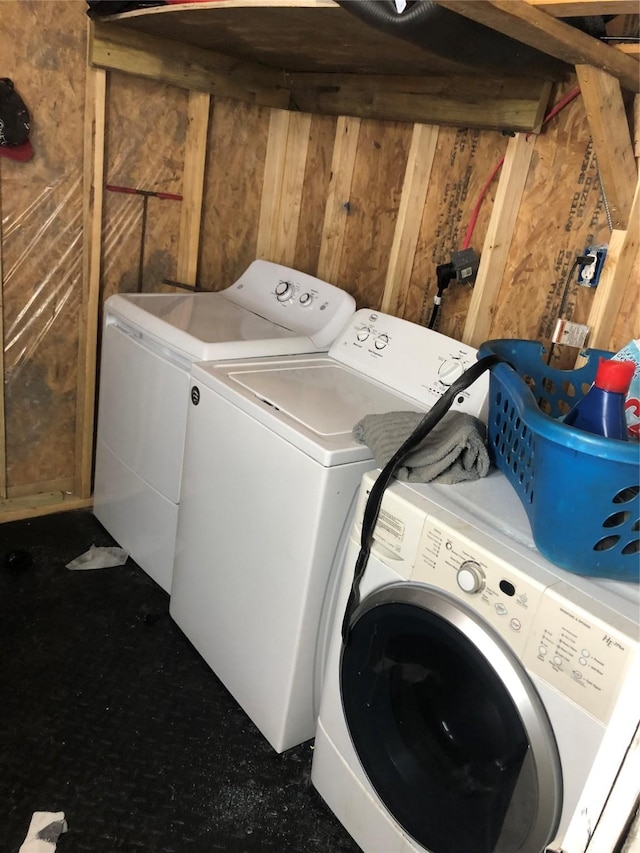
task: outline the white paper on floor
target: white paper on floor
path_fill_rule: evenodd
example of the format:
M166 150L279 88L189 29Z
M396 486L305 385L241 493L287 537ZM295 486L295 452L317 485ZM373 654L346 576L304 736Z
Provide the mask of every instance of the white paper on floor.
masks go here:
M34 812L31 821L25 840L19 849L18 853L52 853L56 849L57 841L60 835L68 830L64 812Z
M81 570L113 567L124 565L127 560L129 555L126 550L118 547L99 547L92 545L89 550L67 564L65 567L71 570Z

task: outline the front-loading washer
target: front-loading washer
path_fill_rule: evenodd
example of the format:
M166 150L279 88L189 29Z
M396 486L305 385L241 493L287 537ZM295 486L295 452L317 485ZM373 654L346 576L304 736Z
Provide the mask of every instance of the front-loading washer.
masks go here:
M355 311L355 300L346 291L301 272L263 260L255 260L234 284L221 291L172 294L117 294L106 301L102 346L94 493L94 515L129 554L165 591L169 592L175 544L185 430L188 405L190 365L196 360L247 358L280 354L326 351Z
M583 578L553 566L536 552L524 510L504 475L496 470L483 480L451 486L392 483L384 493L357 604L349 619L342 622L361 545L363 513L377 472L365 473L344 562L330 644L312 763L312 783L365 853L584 853L620 767L637 734L640 715L636 692L640 667L638 585Z
M313 737L320 693L326 635L333 598L332 589L362 473L375 467L370 448L353 440L352 429L364 415L391 411L428 409L476 357L475 349L405 320L361 308L326 354L194 365L188 419L170 613L178 625L272 745L279 752ZM478 415L485 405L488 383L480 382L457 398L456 408Z

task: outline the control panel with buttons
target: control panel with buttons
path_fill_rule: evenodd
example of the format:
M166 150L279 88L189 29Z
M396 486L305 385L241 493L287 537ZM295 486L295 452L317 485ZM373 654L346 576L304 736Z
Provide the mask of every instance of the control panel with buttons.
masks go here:
M408 396L421 401L429 409L477 359L477 352L474 348L429 329L393 316L365 309L356 312L338 340L333 345L329 354L338 361L393 388L401 387ZM454 400L453 407L480 416L484 414L488 383L488 373L482 376L469 388L461 390Z
M482 535L460 520L445 521L436 514L426 517L410 580L426 583L448 592L473 610L508 642L521 659L527 670L536 674L605 724L608 720L617 687L623 674L640 652L634 636L634 627L621 617L614 615L578 590L561 582L550 585L537 582L530 574L516 569L494 543L487 547L481 544ZM376 528L376 539L383 540L389 533ZM384 511L390 515L388 505Z
M355 311L355 300L347 291L315 277L289 267L260 259L253 262L234 284L223 291L226 298L264 318L296 333L310 336L317 349L326 350L342 330Z

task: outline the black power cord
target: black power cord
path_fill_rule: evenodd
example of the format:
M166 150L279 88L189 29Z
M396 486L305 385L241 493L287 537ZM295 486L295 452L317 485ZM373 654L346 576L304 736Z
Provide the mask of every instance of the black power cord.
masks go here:
M359 603L359 586L369 558L375 525L378 517L383 495L396 469L411 450L421 442L449 410L456 397L488 369L505 360L496 354L492 354L481 359L465 371L449 388L425 415L416 428L397 450L378 476L372 487L364 509L361 538L361 547L356 561L353 580L347 603L342 625L342 638L345 646L348 642L352 615Z

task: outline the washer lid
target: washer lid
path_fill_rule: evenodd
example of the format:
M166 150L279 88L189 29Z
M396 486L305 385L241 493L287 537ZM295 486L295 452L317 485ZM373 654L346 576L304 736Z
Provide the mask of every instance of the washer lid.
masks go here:
M367 414L401 410L425 411L419 403L363 375L325 355L292 356L235 362L197 363L192 366L191 375L193 381L210 389L326 467L371 459L373 454L368 447L355 441L351 433L355 424Z
M310 431L322 436L350 435L355 424L367 414L379 413L408 408L406 403L394 393L336 363L328 362L317 364L301 365L297 367L275 367L271 370L245 371L231 374L232 378L239 384ZM417 410L418 406L412 405L411 410Z
M111 297L106 304L107 324L113 316L124 320L162 344L178 349L194 359L208 360L313 351L316 347L308 337L289 330L231 302L219 292L182 294L119 294Z

